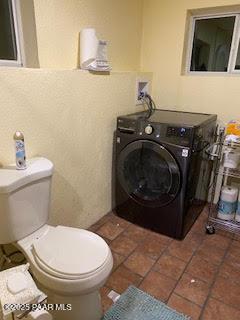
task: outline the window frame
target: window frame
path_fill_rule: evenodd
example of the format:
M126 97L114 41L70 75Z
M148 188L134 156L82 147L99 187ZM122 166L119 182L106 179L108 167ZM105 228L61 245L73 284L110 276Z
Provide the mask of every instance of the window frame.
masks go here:
M16 44L17 58L16 60L12 60L0 59L0 68L1 66L14 67L23 67L25 59L24 56L23 41L22 24L19 0L10 0L12 5L13 21L16 39Z
M186 68L185 73L189 75L225 75L240 74L240 70L235 70L238 49L240 46L240 12L227 12L229 13L208 14L202 15L204 14L198 15L192 15L190 19L190 24L188 40L186 59ZM224 17L235 17L235 21L231 46L228 64L228 68L226 72L222 71L190 71L191 66L191 62L193 50L193 45L195 28L195 24L197 20L201 20L215 18L221 18Z

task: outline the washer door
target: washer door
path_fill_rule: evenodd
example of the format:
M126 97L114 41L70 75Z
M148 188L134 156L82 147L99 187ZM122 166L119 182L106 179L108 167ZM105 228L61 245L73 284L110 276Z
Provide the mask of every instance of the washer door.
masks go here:
M145 140L138 140L131 143L124 148L120 154L117 166L117 174L121 185L128 195L141 204L153 207L159 207L167 204L174 200L180 188L180 172L178 164L168 150L156 142Z

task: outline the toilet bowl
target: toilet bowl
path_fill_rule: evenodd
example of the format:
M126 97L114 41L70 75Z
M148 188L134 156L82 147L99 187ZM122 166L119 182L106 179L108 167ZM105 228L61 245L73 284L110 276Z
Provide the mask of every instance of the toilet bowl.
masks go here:
M105 241L99 236L87 230L62 226L51 226L47 224L53 166L49 160L42 158L37 158L30 161L26 170L20 172L9 168L0 169L0 244L13 243L25 256L30 264L30 268L38 287L48 295L48 301L51 305L52 310L48 310L53 314L54 319L63 320L67 319L76 320L101 320L102 314L101 301L99 291L106 281L112 269L113 261L110 249Z
M37 281L39 288L48 295L48 302L66 305L70 306L71 310L63 310L55 312L55 319L82 319L87 320L96 319L100 319L102 315L100 298L98 290L104 285L112 269L113 261L111 252L105 241L97 235L91 232L80 229L61 226L54 227L45 225L29 236L19 241L15 244L20 251L22 251L30 264L32 273Z

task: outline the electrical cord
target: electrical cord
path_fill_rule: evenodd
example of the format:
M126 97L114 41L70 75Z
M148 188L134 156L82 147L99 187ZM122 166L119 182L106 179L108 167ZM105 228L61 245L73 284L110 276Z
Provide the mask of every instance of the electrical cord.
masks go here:
M148 110L148 114L147 118L148 118L153 114L156 109L156 105L152 98L149 94L141 92L143 93L140 94L140 98L144 105L145 104L147 106Z
M152 109L155 110L156 110L156 105L153 99L152 98L149 94L145 94L145 96L149 99L149 103L150 103Z

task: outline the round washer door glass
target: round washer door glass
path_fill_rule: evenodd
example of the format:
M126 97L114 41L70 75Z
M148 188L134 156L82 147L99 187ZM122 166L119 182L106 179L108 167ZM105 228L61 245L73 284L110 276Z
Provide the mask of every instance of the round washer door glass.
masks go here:
M124 148L120 154L117 166L117 173L120 183L127 194L138 202L150 206L163 206L174 200L180 188L180 171L177 162L167 149L155 142L146 140L139 140L131 143Z

